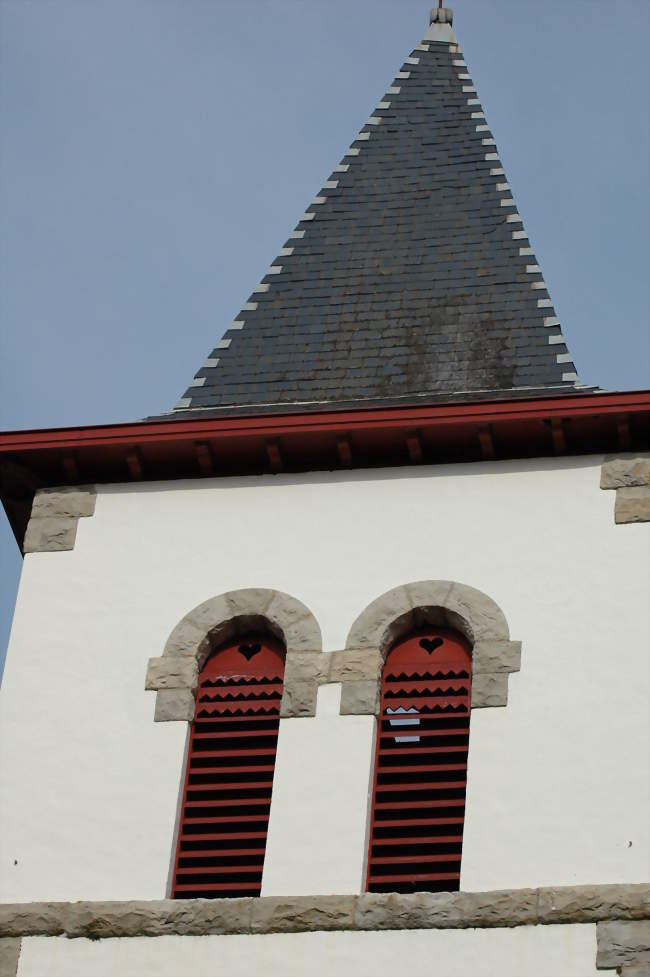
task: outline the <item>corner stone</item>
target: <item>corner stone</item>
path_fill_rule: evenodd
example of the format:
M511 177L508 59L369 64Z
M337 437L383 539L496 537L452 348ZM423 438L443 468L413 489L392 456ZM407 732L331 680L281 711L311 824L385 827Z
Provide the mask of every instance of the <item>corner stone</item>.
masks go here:
M597 969L604 969L639 964L650 964L650 919L641 921L622 921L600 922L597 926L597 954L596 965Z
M29 522L24 539L23 549L24 553L47 552L73 550L76 538L77 524L77 519L73 517L54 517L38 518L32 517Z
M650 455L646 456L639 456L619 457L607 459L602 463L600 489L614 489L622 487L626 487L650 485Z
M615 524L646 522L650 522L650 486L642 487L619 488L616 492L615 511Z
M0 941L0 977L16 977L21 946L21 939L17 938L2 938Z

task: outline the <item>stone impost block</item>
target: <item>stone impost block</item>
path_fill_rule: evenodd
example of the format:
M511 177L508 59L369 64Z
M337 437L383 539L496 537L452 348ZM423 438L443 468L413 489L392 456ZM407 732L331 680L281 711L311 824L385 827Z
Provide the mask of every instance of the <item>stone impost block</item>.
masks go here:
M66 517L73 518L87 517L92 516L95 510L96 492L93 487L59 487L42 489L37 491L32 506L32 517L43 518L62 518Z
M16 977L21 946L21 940L18 938L0 938L0 977Z
M192 691L188 689L170 689L157 692L154 716L154 721L158 722L175 721L190 721L194 718L195 704L195 697Z
M471 708L477 708L507 706L508 686L508 673L494 673L483 672L472 675Z
M344 651L336 651L328 654L329 663L328 682L379 682L383 665L383 658L379 650L374 648L358 649L349 648Z
M24 553L73 550L75 542L77 527L77 519L73 517L32 517L28 524L24 539L23 548Z
M480 640L474 645L472 655L472 666L474 674L486 672L492 673L507 672L515 672L520 670L521 662L521 642L509 641L498 641Z
M198 664L195 657L164 655L158 658L149 659L145 684L145 689L150 690L175 689L189 689L195 692L198 684Z
M380 706L380 684L376 681L360 681L342 683L340 711L340 715L378 715Z
M597 928L597 952L596 965L598 969L603 969L619 967L626 965L650 964L650 920L634 921L617 920L619 921L599 922Z
M630 487L650 485L650 455L635 456L630 455L626 456L619 456L607 459L602 463L600 488L605 489L616 489L622 487Z
M281 703L280 714L281 718L296 718L315 717L316 713L317 690L318 686L316 682L292 682L289 686L285 682Z
M629 523L650 522L650 486L642 487L629 487L617 489L615 504L615 523L620 524Z
M320 684L327 679L329 668L329 655L316 651L301 651L291 650L286 653L284 680L285 685L296 683L315 683Z
M331 896L271 897L255 900L252 909L251 929L253 933L264 932L288 933L309 931L346 930L354 928L354 921L356 897L352 895Z

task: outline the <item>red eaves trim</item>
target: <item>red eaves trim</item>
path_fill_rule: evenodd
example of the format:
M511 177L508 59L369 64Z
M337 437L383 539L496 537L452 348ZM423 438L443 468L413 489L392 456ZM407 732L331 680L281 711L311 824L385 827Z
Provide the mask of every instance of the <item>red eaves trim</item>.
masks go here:
M463 403L314 411L294 413L161 420L121 424L8 432L0 435L0 496L20 546L36 489L44 486L194 478L313 470L481 461L644 449L650 443L650 390L629 392L572 394L567 396Z
M238 437L242 436L271 438L299 432L304 433L365 430L373 428L394 428L454 424L489 423L493 421L541 419L556 417L571 418L588 415L650 410L650 391L573 395L569 397L525 399L465 404L439 404L413 407L361 408L350 411L327 410L315 412L203 419L196 418L65 428L41 429L0 433L0 456L6 452L30 450L37 448L58 449L105 445L143 445L153 441L159 442Z

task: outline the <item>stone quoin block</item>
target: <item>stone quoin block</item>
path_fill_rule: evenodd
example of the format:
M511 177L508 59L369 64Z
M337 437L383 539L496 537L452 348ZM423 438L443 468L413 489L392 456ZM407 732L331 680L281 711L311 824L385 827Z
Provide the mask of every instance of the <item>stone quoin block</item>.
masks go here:
M619 456L606 459L602 464L600 485L601 489L615 489L623 487L638 487L650 484L650 455L636 455L634 456Z
M650 967L650 920L636 921L620 921L599 922L597 928L597 953L596 964L598 969L613 968L628 965L639 965L643 964Z
M75 544L78 519L92 516L95 510L96 492L93 486L70 487L61 487L40 489L36 492L32 505L32 511L23 542L23 553L73 550Z
M73 550L76 538L77 524L77 519L69 517L30 518L25 535L23 545L24 554L39 552L48 552Z
M21 946L21 938L0 938L0 977L16 977Z
M641 487L626 487L617 489L615 504L615 524L646 522L650 522L650 485Z

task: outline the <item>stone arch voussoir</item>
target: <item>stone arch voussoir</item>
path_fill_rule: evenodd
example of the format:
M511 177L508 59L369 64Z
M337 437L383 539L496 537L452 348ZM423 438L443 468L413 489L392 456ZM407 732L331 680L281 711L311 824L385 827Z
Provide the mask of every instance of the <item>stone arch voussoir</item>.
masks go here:
M249 588L229 592L213 597L196 606L175 626L166 643L161 657L149 660L145 688L157 691L155 721L185 720L193 719L199 671L214 648L233 637L255 630L268 631L283 642L288 656L300 652L321 652L322 640L319 625L311 611L294 597L279 591L260 588Z

